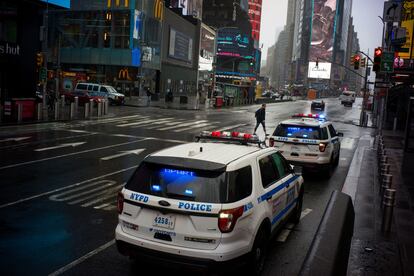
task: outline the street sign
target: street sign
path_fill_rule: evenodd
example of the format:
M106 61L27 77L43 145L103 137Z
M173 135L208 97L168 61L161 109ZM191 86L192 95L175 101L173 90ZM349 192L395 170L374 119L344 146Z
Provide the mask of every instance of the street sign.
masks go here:
M393 67L394 59L394 53L392 52L383 52L382 55L381 62L380 71L386 73L392 73L394 70L394 65Z
M402 5L402 3L388 2L384 2L384 7L383 20L386 22L397 22L401 21Z

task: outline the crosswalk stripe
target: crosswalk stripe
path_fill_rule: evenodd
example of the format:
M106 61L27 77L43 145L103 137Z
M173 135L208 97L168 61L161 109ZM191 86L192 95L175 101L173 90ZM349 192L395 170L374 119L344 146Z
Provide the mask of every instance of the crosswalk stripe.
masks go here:
M239 128L237 127L242 127L248 125L246 124L237 124L235 125L227 126L220 129L214 131L224 131Z
M174 118L166 118L160 119L152 118L154 119L150 119L136 122L124 124L115 125L118 127L124 127L135 126L144 124L148 124L149 123L163 121L172 119Z
M122 185L118 185L114 187L98 193L94 193L91 195L86 196L78 199L74 201L68 202L69 205L73 205L78 204L85 201L89 199L95 198L99 196L103 196L109 193L111 193L121 189L124 186ZM117 196L114 194L112 194L112 196Z
M148 123L149 127L144 125L139 126L141 127L145 127L147 129L152 129L160 127L160 125L164 125L168 123L172 120L174 119L170 119L168 120L161 120L156 122ZM175 120L174 121L175 123Z
M88 195L95 192L102 191L102 190L107 191L108 188L112 186L117 184L114 180L113 183L105 185L106 186L99 187L85 191L84 192L75 194L61 199L61 201L67 201L78 198L85 195Z
M145 129L149 126L158 125L158 126L170 121L174 119L162 119L160 120L156 120L152 122L148 122L143 124L131 126L131 128L145 128Z
M201 120L197 121L193 121L182 124L179 126L174 126L174 128L181 128L189 126L196 125L198 124L207 122L207 120Z
M103 210L107 211L111 211L117 209L117 206L111 205L109 206L104 208Z
M106 203L102 204L98 206L94 206L94 209L101 209L109 206L113 203Z
M209 126L213 127L213 124L211 123L202 123L204 124L199 124L195 125L185 128L180 128L172 131L177 132L181 132L190 130L195 129L196 129Z
M179 127L178 125L182 124L183 123L187 121L179 121L181 122L168 123L164 124L168 126L169 127L165 127L159 128L159 126L154 127L154 129L158 130L159 131L163 131L173 129ZM153 128L148 128L151 129Z

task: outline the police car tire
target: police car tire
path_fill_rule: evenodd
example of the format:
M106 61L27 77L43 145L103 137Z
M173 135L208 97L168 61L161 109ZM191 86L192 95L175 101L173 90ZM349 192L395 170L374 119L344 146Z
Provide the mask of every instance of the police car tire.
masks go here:
M267 254L267 250L268 236L264 228L265 227L261 227L256 235L252 250L250 254L250 260L248 268L250 273L248 274L251 275L260 275L264 268L265 261Z
M290 221L295 224L298 224L300 221L301 214L302 212L303 200L304 192L303 187L300 191L298 198L298 200L294 210L290 218Z

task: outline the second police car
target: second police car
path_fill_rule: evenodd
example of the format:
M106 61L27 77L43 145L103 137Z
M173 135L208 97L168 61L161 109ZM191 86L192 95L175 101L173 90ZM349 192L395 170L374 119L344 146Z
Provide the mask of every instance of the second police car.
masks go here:
M286 159L292 164L304 167L306 169L321 172L327 177L331 175L333 167L338 165L340 156L340 142L339 138L344 135L336 131L331 122L327 121L323 115L313 114L295 114L292 119L285 120L278 125L273 134L269 139L269 144L279 150Z
M256 135L234 132L203 132L198 142L181 145L156 152L146 157L123 188L118 197L119 222L115 232L117 246L120 253L140 260L148 258L166 263L180 263L198 266L214 267L215 265L248 263L249 275L259 275L263 268L269 238L288 220L297 223L300 219L304 189L302 176L295 173L291 166L275 148L262 148Z

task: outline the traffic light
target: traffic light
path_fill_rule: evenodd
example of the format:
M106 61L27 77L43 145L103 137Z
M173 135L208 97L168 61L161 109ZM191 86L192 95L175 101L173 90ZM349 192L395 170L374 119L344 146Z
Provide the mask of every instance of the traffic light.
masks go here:
M383 53L382 48L379 47L375 49L374 54L374 60L373 71L378 72L380 71L381 64L381 60L382 54Z
M350 65L353 66L354 66L354 59L355 55L352 55L350 61Z
M36 54L36 64L39 68L40 67L43 65L44 58L43 60L43 54L39 52Z
M354 69L357 70L359 69L360 63L361 58L360 55L356 54L354 56Z

